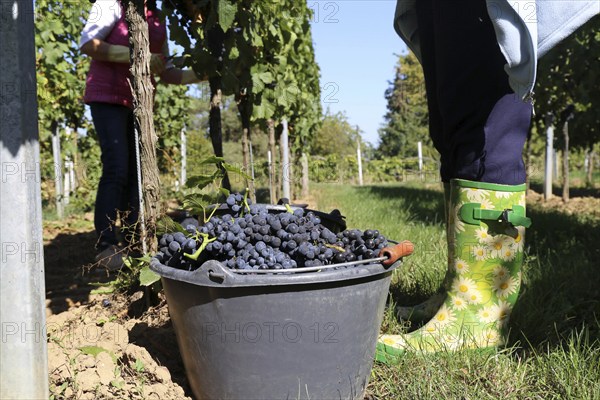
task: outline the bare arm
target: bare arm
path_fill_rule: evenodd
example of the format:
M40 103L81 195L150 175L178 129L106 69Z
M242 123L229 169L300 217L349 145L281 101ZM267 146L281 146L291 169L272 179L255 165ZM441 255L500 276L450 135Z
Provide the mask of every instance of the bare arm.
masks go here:
M103 40L94 38L88 41L80 47L81 52L89 56L93 59L100 61L105 61L123 63L130 63L129 48L125 46L109 44Z
M129 48L125 46L111 44L99 39L91 39L81 47L81 52L98 61L105 61L121 63L129 63L130 59ZM160 75L162 81L169 84L187 84L196 83L201 81L192 70L183 70L175 67L165 68L165 64L164 59L157 54L152 54L151 65L152 72ZM168 56L168 47L166 47L167 54L165 55L165 45L163 48L163 56Z
M167 61L166 68L160 75L162 81L169 84L186 84L197 83L203 80L207 80L207 78L201 79L196 76L192 69L182 69L175 67L172 61ZM168 59L170 55L168 44L166 40L162 47L162 52L165 59Z
M98 61L104 61L130 64L130 56L129 47L120 45L116 45L110 44L100 39L94 38L83 44L80 49L83 53ZM152 73L157 74L162 74L165 70L165 59L159 54L151 54L150 64Z

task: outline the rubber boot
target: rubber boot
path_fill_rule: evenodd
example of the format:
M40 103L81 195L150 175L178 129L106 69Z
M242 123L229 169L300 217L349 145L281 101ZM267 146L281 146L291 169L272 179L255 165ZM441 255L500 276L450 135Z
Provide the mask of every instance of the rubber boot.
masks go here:
M525 229L531 222L525 215L525 184L513 186L476 182L456 179L451 181L451 212L449 218L449 254L452 258L453 268L449 276L451 284L443 303L431 320L418 330L404 335L383 335L378 342L376 359L385 362L392 361L406 351L421 352L457 351L462 349L491 348L503 345L506 339L508 319L518 296L521 280Z
M434 316L446 297L446 293L450 289L453 264L451 261L450 253L448 251L448 258L446 275L440 288L437 292L422 303L412 306L396 306L396 317L400 320L410 321L412 326L421 324L426 321L430 320ZM444 218L447 243L449 239L448 222L450 202L450 182L443 182L444 194Z

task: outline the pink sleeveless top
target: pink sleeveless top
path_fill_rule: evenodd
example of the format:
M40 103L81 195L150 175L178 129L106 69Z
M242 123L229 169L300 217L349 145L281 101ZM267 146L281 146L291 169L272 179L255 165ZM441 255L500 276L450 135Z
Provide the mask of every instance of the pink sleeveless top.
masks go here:
M130 65L127 63L117 63L104 61L92 60L90 66L86 81L86 87L83 101L87 104L91 102L100 102L123 105L133 109L133 102L131 90L128 81ZM150 49L151 53L162 53L162 48L167 37L166 26L159 18L157 11L148 10L146 14L149 28ZM122 10L120 19L115 25L110 33L104 40L110 44L129 46L128 31L127 24L125 20L125 12Z

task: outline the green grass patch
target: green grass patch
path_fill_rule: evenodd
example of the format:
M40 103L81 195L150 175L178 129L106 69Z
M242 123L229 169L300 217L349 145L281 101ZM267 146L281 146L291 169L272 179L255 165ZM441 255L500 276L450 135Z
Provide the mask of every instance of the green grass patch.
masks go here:
M519 299L511 317L509 347L494 354L472 351L426 355L406 354L397 365L375 364L368 392L376 399L497 399L600 399L600 267L600 220L585 214L568 215L530 204L527 211L533 222L526 235L526 259L523 269L523 283ZM390 239L413 241L416 250L395 273L390 290L390 304L411 305L431 296L440 287L446 268L446 246L444 226L443 193L440 185L413 184L357 186L315 184L312 189L317 209L325 212L337 207L346 217L349 228L378 229ZM382 328L383 333L403 332L407 327L396 321L391 305L386 311Z

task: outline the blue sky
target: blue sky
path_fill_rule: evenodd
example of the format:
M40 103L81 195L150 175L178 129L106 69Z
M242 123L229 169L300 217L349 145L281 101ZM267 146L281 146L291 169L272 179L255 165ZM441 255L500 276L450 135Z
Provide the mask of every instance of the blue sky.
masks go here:
M386 106L384 92L393 76L397 55L404 52L407 48L394 31L392 24L396 0L356 0L314 1L308 0L308 5L315 13L312 24L312 30L317 62L321 69L321 99L324 111L328 106L332 112L344 111L352 125L358 125L363 132L363 138L376 146L378 140L377 130L383 122Z

